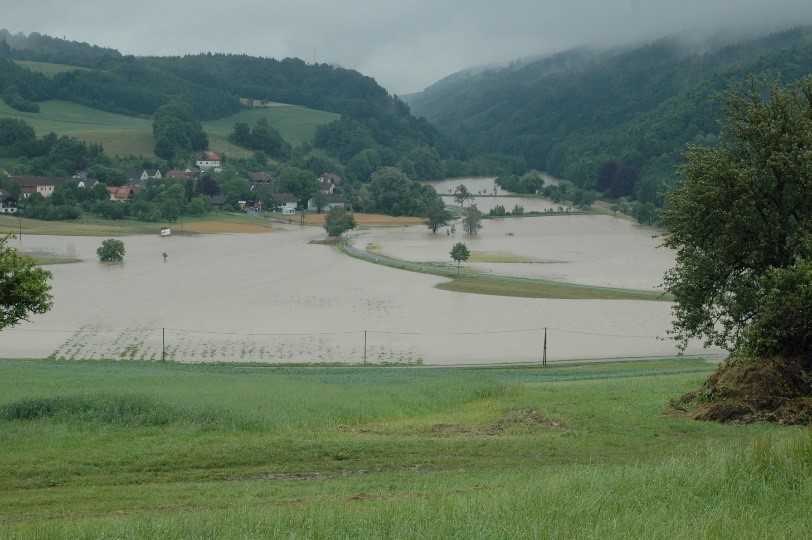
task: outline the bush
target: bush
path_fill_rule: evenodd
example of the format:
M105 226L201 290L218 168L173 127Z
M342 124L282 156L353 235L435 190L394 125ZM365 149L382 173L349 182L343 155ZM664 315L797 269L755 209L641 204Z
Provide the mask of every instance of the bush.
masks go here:
M502 205L498 205L489 211L489 215L493 217L503 217L507 215L507 213L506 208Z
M324 227L330 237L335 238L339 237L345 232L355 228L356 224L353 215L345 209L336 207L330 210L326 217L325 223Z
M101 262L109 262L113 263L122 262L126 252L124 244L122 241L114 239L106 239L97 250L97 254Z

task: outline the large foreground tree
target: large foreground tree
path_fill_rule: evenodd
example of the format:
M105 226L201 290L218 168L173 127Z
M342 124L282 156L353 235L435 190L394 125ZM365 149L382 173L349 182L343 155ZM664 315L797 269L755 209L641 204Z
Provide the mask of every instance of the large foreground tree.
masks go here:
M676 266L666 274L665 285L676 301L674 332L683 344L693 337L744 356L764 358L773 356L810 358L812 347L812 79L796 89L773 88L768 95L754 88L729 96L727 122L719 145L711 148L691 147L682 171L683 181L670 197L663 217L669 233L664 244L676 250Z
M49 272L37 267L32 259L18 254L16 250L8 246L8 237L2 237L0 241L0 330L26 320L32 314L44 313L50 309L52 302L48 280L51 276Z

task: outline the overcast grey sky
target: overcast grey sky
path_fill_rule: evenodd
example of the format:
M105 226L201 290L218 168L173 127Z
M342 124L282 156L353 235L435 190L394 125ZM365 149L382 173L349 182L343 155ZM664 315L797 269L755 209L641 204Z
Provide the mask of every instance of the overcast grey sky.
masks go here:
M374 77L392 92L405 93L419 90L438 79L462 68L559 50L583 44L620 44L688 30L711 31L718 27L763 31L793 24L812 23L812 0L399 0L87 0L0 0L0 25L12 31L37 32L114 47L128 54L178 54L208 51L244 53L276 57L294 56L352 67Z

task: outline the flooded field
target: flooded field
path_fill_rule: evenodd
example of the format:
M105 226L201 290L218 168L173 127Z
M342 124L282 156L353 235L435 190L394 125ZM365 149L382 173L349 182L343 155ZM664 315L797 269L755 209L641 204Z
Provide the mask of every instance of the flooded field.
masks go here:
M352 234L354 246L361 248L371 246L381 254L414 261L450 262L449 253L454 243L462 241L476 254L484 254L484 259L497 260L501 258L520 261L527 259L527 263L474 262L468 264L475 269L503 274L538 277L590 285L627 288L654 289L658 287L666 269L674 263L673 254L668 250L658 248L660 241L653 230L641 227L626 220L602 215L574 215L543 217L513 218L484 220L482 229L476 237L465 236L460 227L450 236L443 230L434 235L424 226L415 226L386 230L366 230Z
M164 349L167 359L183 362L363 362L365 352L368 362L451 364L527 362L539 360L544 326L549 328L549 360L675 354L674 344L659 339L669 327L670 306L663 302L542 300L461 294L434 289L443 278L401 271L353 259L328 246L308 245L310 240L324 237L318 228L293 228L272 234L171 237L141 236L126 237L127 261L121 266L106 266L95 261L100 238L31 236L24 238L24 250L76 255L84 262L52 267L55 304L52 311L16 328L0 332L0 357L54 357L73 359L133 359L160 360ZM420 236L408 228L391 233ZM587 253L589 243L571 248ZM170 257L165 264L160 256L165 250ZM557 256L576 259L562 251Z

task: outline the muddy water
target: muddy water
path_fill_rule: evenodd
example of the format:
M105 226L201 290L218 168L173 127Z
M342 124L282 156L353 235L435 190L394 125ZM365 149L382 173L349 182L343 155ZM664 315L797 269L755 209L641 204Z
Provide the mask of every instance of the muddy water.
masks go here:
M433 288L442 278L400 271L349 258L330 247L307 244L323 234L317 229L299 229L267 235L233 235L161 238L154 236L126 237L127 258L123 266L105 266L94 260L99 238L25 237L23 249L75 254L84 259L83 263L52 266L55 308L30 322L0 333L0 357L34 357L140 359L160 360L164 327L167 359L185 362L362 362L364 355L364 329L367 333L367 359L371 362L446 364L533 361L540 355L542 326L550 326L549 353L550 360L675 353L673 344L656 339L668 330L670 305L664 303L616 301L564 301L493 297L445 292ZM161 261L164 250L170 255L167 264Z
M462 240L471 250L494 254L507 254L534 260L529 264L471 263L472 268L504 274L539 277L584 284L615 287L650 289L657 288L666 269L674 264L673 252L658 247L661 242L653 229L641 227L626 220L602 215L574 215L483 220L483 226L476 238L465 235L458 224L456 234L448 236L444 230L433 236L426 227L413 226L390 230L371 230L353 234L355 245L362 248L373 243L383 254L414 261L449 261L449 253L453 244Z

